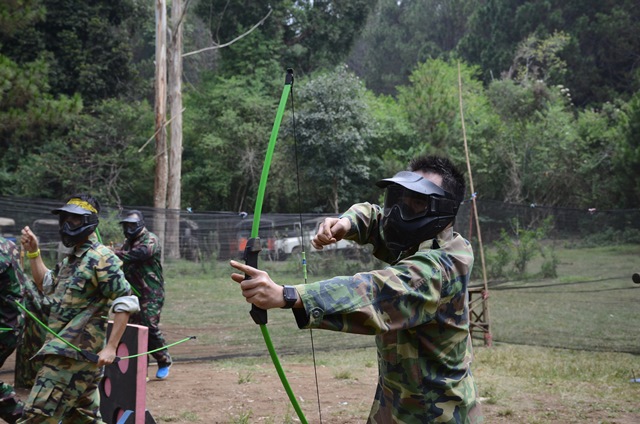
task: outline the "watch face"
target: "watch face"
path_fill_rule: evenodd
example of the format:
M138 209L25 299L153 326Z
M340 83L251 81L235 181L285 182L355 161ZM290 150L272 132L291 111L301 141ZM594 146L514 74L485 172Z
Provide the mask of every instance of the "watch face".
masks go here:
M285 299L285 301L293 301L297 300L297 294L295 288L294 288L290 286L285 286L283 295Z
M297 292L294 287L290 286L284 286L283 291L283 295L285 302L285 308L291 308L296 302L298 297Z

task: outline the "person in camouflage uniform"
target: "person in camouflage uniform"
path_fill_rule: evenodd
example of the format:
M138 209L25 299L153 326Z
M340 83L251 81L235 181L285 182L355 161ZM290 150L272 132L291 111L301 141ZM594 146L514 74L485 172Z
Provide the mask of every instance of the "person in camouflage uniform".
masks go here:
M140 312L131 316L130 322L148 327L148 348L152 351L161 348L167 344L159 327L161 312L165 298L163 271L161 261L161 245L157 236L146 228L143 213L137 210L131 210L121 222L125 239L121 249L115 251L116 255L124 262L124 274L138 296L140 304ZM151 353L159 366L155 378L162 379L167 379L172 360L167 348Z
M97 200L85 193L70 197L64 206L51 211L59 216L61 240L66 247L73 247L72 253L57 264L54 270L48 270L40 255L37 238L28 226L23 229L21 241L29 259L34 280L38 288L50 301L48 326L58 337L48 334L45 343L36 356L41 357L43 362L25 405L23 416L18 423L75 423L103 423L100 413L100 400L98 387L103 375L103 367L114 362L119 341L126 328L129 316L139 309L136 297L130 295L130 287L121 270L122 263L110 249L100 243L94 231L99 223L98 215L100 206ZM109 340L105 342L107 323L104 317L113 313L113 325Z
M34 384L37 373L41 366L41 358L34 358L34 356L43 344L46 338L47 332L41 325L29 316L25 316L25 323L22 338L16 349L15 358L14 383L15 388L23 388L30 389ZM34 283L29 279L27 283L22 304L35 317L42 322L46 322L48 318L48 300L38 290Z
M292 307L299 328L316 328L375 336L378 353L378 385L367 423L375 424L478 423L483 421L477 390L470 368L472 357L467 290L474 258L470 243L454 231L452 226L465 190L464 177L447 158L422 156L411 161L409 170L378 182L378 186L386 189L384 207L367 203L356 204L338 218L326 218L312 242L318 249L344 238L363 244L372 243L374 256L390 265L386 268L357 274L350 277L338 277L305 285L279 286L264 272L234 261L230 264L244 274L233 273L231 278L239 284L247 301L261 308Z
M27 278L24 274L20 265L20 259L19 252L14 243L0 236L0 367L4 365L5 361L15 350L22 336L24 325L24 318L22 312L15 302L23 302L25 287L27 283ZM16 396L14 388L9 384L0 381L0 418L9 423L14 423L22 416L23 404Z

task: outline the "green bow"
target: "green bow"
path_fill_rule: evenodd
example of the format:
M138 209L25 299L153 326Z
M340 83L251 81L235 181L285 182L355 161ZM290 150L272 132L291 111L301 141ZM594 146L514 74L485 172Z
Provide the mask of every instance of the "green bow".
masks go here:
M255 205L251 236L247 243L244 254L244 259L246 264L255 268L258 268L258 257L261 250L261 244L259 236L259 229L263 203L268 176L279 130L289 96L293 85L293 70L288 68L285 82L270 138L263 167ZM255 323L259 325L266 345L273 363L279 376L285 390L300 420L303 424L307 424L307 421L290 386L271 340L270 334L266 325L268 320L267 311L256 306L252 305L250 314Z
M36 316L17 300L15 300L16 304L30 317L48 332L66 345L79 353L91 362L98 363L99 356L93 352L88 351L81 349L62 337L47 325L40 320ZM149 354L171 347L196 338L196 336L190 336L183 339L165 346L149 351L122 357L115 357L113 364L123 359L129 359Z

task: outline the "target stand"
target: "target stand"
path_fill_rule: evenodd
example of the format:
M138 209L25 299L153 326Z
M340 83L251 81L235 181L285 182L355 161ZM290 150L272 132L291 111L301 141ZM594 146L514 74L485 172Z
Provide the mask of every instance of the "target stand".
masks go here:
M100 411L105 424L157 424L146 408L147 355L142 355L138 357L127 359L122 359L118 362L105 367L104 376L99 386L101 400L100 405ZM116 353L117 357L124 357L147 351L148 339L148 327L128 324L119 344ZM110 320L107 330L107 337L111 335L112 323Z

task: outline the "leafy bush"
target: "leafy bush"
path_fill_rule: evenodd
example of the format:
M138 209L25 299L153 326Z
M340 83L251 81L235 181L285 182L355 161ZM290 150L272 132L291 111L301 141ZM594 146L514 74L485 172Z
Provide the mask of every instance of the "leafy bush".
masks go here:
M543 259L540 271L540 275L544 278L556 277L558 261L553 244L544 247L542 243L553 226L553 216L548 216L539 226L529 229L523 228L517 218L511 219L511 233L502 228L499 240L489 247L486 257L487 277L491 279L500 279L508 277L525 278L527 266L539 253ZM509 264L513 265L508 269Z

